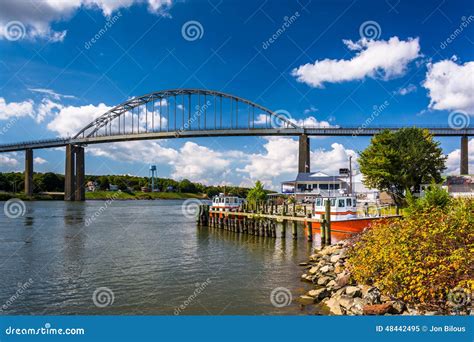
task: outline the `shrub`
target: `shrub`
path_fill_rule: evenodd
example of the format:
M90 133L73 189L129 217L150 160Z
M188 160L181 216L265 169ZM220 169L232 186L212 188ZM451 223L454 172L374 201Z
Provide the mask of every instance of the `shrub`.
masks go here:
M428 210L409 213L405 218L399 218L376 224L370 229L365 231L352 246L349 251L349 265L352 275L357 282L374 285L387 294L413 304L420 304L424 307L445 307L449 291L459 287L474 291L474 264L473 260L474 246L474 199L453 199L444 207L432 207Z

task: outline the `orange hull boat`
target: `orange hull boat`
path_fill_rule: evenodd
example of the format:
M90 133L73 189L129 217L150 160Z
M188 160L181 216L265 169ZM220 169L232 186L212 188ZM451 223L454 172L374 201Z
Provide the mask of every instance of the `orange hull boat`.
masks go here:
M331 221L331 232L348 233L357 233L361 232L365 229L376 223L381 222L385 222L389 219L393 218L398 216L391 217L380 217L354 218L343 220ZM321 224L318 222L312 222L311 225L313 234L319 233Z

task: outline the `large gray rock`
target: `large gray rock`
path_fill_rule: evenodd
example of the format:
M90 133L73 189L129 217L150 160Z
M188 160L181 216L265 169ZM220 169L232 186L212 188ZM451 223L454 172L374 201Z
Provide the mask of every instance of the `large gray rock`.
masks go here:
M341 286L346 286L349 282L350 278L350 274L346 272L345 272L338 274L335 280L338 285Z
M326 265L320 268L320 272L323 274L331 272L335 269L334 268L332 265Z
M317 284L321 286L325 286L326 285L332 280L331 278L327 276L323 276L323 277L318 278Z
M338 298L334 297L331 298L325 302L325 304L329 309L332 314L338 315L342 315L343 313L340 306Z
M371 286L364 285L360 286L361 287L362 297L368 301L368 304L378 304L382 303L381 298L381 294L378 288Z
M334 254L330 257L330 261L331 263L335 263L337 262L341 259L340 255L336 254Z
M364 306L368 305L368 303L365 299L359 298L354 298L353 303L353 304L350 309L351 312L356 315L362 315Z
M352 306L354 302L354 300L353 298L346 295L342 295L339 301L340 307L341 305L346 311L350 309Z
M361 291L359 287L355 286L347 286L346 289L345 293L350 297L360 297L361 295Z
M307 295L301 295L297 300L300 304L305 305L307 305L314 304L315 300L315 298Z
M313 297L316 301L320 301L325 298L329 296L330 293L329 292L326 288L320 288L322 289L318 289L310 290L307 294L307 295Z

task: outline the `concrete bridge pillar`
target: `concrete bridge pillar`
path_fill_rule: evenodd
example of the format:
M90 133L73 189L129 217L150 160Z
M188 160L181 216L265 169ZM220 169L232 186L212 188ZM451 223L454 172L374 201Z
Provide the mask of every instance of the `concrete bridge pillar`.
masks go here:
M28 196L32 196L33 192L33 150L31 149L26 149L25 152L25 181L24 179L25 194Z
M64 200L69 201L75 201L75 159L74 146L69 143L66 147L65 170L65 177L64 196Z
M299 151L298 168L298 172L301 173L309 173L310 171L310 142L309 137L305 134L303 134L299 136Z
M85 173L85 167L84 148L80 146L76 146L69 144L66 147L65 170L65 176L64 199L67 201L85 201L85 189L84 185Z
M85 170L84 147L78 146L75 147L76 164L76 168L75 191L75 201L85 201L85 188L84 184L85 180Z
M463 175L467 175L469 174L468 153L468 137L464 135L464 136L461 137L461 146L460 167L460 174Z

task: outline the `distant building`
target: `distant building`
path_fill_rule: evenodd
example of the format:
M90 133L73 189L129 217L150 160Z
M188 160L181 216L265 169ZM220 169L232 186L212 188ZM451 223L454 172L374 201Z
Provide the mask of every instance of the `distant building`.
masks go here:
M474 175L464 175L462 176L448 176L446 182L447 189L451 196L456 197L474 197Z
M119 189L118 185L109 184L109 191L118 191Z
M86 191L93 192L95 192L98 186L98 183L93 181L88 181L86 184Z
M448 176L441 186L444 189L453 197L474 197L474 175L457 175L455 176ZM420 187L420 191L421 195L427 190L430 185L426 184Z
M337 176L331 175L318 171L319 172L307 173L299 173L295 180L286 181L281 183L281 194L295 195L297 202L312 202L316 197L325 196L333 196L351 192L350 191L350 181L348 173L341 174ZM378 202L380 193L377 189L370 189L365 187L362 182L363 178L362 174L360 174L353 176L353 190L357 195L360 200L370 202Z
M295 180L286 181L281 183L281 193L286 194L294 194L298 202L303 201L309 201L319 196L327 196L340 194L349 191L348 177L344 176L331 176L319 171L318 172L308 173L299 173Z

